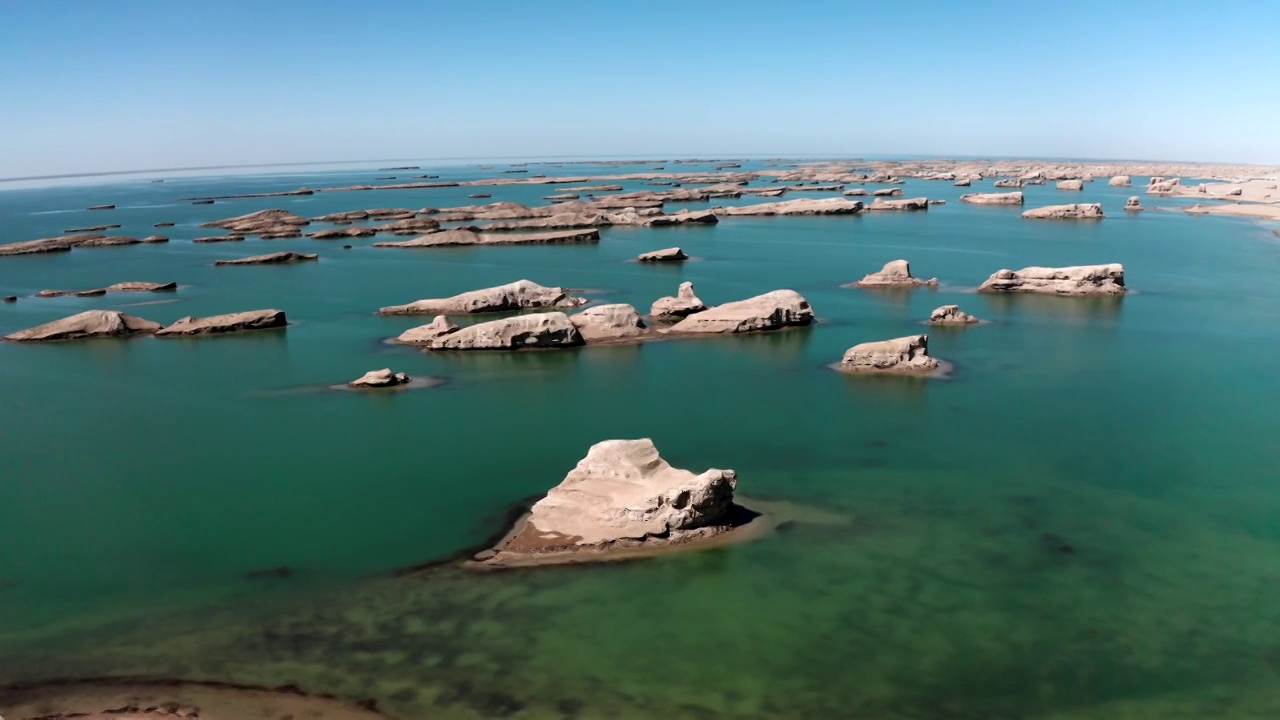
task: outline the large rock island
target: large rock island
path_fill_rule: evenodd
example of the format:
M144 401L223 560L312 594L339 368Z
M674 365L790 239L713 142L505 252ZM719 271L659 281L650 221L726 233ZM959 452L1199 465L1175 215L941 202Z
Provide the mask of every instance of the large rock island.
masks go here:
M475 562L483 566L525 565L600 560L706 541L743 527L756 515L735 504L736 474L731 470L711 469L699 474L672 467L659 454L651 439L609 440L595 444L565 479L534 505L494 547L475 556Z
M812 323L814 318L813 310L805 298L795 291L783 289L746 299L724 304L691 314L671 327L668 332L674 334L727 334L766 331L793 326L806 326Z
M1100 219L1104 217L1102 206L1097 203L1079 203L1075 204L1047 206L1028 210L1022 213L1022 217L1026 219L1065 219L1069 220L1088 219Z
M419 300L408 304L383 307L377 312L384 315L442 315L516 311L530 309L578 307L586 303L587 299L570 295L564 288L543 286L525 279L503 285L466 292L445 298Z
M284 328L288 323L284 311L272 309L247 311L204 317L187 316L176 321L172 324L154 332L157 337L217 335L229 333L263 329Z
M161 324L113 310L90 310L4 336L4 340L20 342L71 340L99 337L120 337L140 334L153 333L161 329Z
M1126 293L1123 264L1114 263L1101 265L1063 267L1059 268L1031 267L1015 270L1003 269L995 273L978 288L979 292L999 293L1003 292L1014 293L1018 292L1074 296L1101 295L1121 295Z
M563 312L547 312L507 318L461 327L452 323L443 315L437 316L431 323L407 330L395 339L399 343L413 345L436 351L461 351L551 349L582 346L585 341L577 326Z
M928 354L928 339L926 335L916 335L856 345L848 349L836 367L843 372L866 373L931 374L943 368L939 361Z
M856 287L873 288L907 288L923 286L934 286L938 284L937 278L925 280L915 277L911 274L909 262L904 259L898 259L885 264L880 271L871 273L852 285Z

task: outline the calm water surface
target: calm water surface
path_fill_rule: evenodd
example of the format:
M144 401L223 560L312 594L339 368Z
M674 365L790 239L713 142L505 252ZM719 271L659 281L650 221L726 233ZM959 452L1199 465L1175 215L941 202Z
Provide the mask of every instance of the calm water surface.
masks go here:
M1280 716L1280 526L1280 379L1270 368L1280 356L1280 243L1265 224L1152 210L1132 217L1119 210L1134 190L1093 183L1081 194L1027 187L1028 206L1080 200L1103 202L1109 217L1098 223L1022 222L1016 209L962 205L951 183L908 181L905 194L948 199L928 212L821 218L731 218L712 228L606 229L599 245L401 251L368 247L374 240L286 240L197 245L198 223L276 206L309 216L350 209L463 205L472 191L532 204L565 186L350 192L189 205L176 197L350 184L397 172L335 172L129 181L0 191L0 242L14 242L106 222L140 237L165 220L172 243L0 259L0 294L24 296L0 309L0 334L92 308L114 308L166 323L182 317L275 306L290 315L288 331L209 339L0 346L0 683L113 674L214 679L374 698L402 718L891 718L932 719L1271 718ZM743 495L789 502L801 519L763 542L626 564L475 575L444 567L397 578L391 571L451 555L490 536L512 504L552 487L596 440L649 436L677 467L734 467ZM593 299L647 306L686 279L712 304L787 286L807 296L823 322L774 335L518 355L432 355L382 342L421 320L373 316L375 308L523 279L585 289ZM950 302L991 321L975 328L930 331L930 352L957 367L949 380L845 377L826 368L851 344L916 333L932 308ZM998 268L1124 262L1133 294L1120 301L978 296L972 289ZM380 366L449 380L440 387L380 396L323 389ZM866 292L839 287L899 256L941 287L905 293ZM181 282L178 294L31 299L40 288L90 288L127 280ZM321 262L288 267L212 267L212 260L280 250L320 252ZM626 262L640 252L673 244L699 259L676 268ZM491 178L500 169L440 168L443 179ZM567 165L533 172L595 174L615 169ZM289 579L248 579L247 574L285 565Z

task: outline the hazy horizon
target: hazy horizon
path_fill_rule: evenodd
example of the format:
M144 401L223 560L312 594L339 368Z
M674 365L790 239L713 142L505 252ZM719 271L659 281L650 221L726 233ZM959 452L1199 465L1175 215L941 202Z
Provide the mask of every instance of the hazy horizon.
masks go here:
M1207 11L1192 1L1018 5L921 1L908 7L856 6L823 0L792 3L783 14L771 2L711 2L694 6L660 0L639 7L580 2L381 3L368 7L283 0L268 4L231 0L187 7L149 0L117 6L78 0L14 1L0 7L0 62L24 69L0 79L0 89L15 110L0 127L0 179L234 167L450 159L736 156L845 157L1139 158L1160 161L1280 164L1279 96L1265 92L1280 66L1280 49L1270 36L1280 21L1280 7L1260 0L1242 0Z

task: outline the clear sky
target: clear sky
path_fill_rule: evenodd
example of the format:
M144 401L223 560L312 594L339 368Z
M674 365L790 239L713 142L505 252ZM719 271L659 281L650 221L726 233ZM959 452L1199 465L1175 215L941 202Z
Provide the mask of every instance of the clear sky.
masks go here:
M1164 159L1280 163L1280 0L915 0L907 3L846 0L239 0L0 0L0 177L231 164L463 157L788 154L828 155L905 154Z

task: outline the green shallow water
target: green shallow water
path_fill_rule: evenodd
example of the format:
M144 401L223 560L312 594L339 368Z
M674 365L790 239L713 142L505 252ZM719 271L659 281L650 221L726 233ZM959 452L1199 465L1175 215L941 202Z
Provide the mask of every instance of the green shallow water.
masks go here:
M1027 187L1028 206L1080 200L1104 202L1109 218L1092 224L1022 222L1014 209L963 206L950 183L910 181L905 192L950 200L925 212L838 218L733 218L711 228L605 229L600 245L407 251L368 248L372 240L290 240L194 245L198 223L273 206L309 215L361 208L465 205L468 188L334 193L189 206L174 197L367 182L386 173L345 171L8 190L0 194L3 242L60 234L65 228L117 221L133 236L172 220L169 245L84 249L51 256L0 258L0 295L137 280L181 282L176 295L21 300L0 308L3 333L94 307L117 308L165 323L184 316L277 306L295 323L285 331L213 339L0 346L0 683L116 674L215 679L375 698L403 718L1266 718L1280 716L1280 520L1277 378L1280 245L1265 224L1153 210L1127 217L1119 209L1133 190L1092 183L1083 194ZM649 436L677 467L734 467L743 495L793 503L801 518L762 542L625 564L475 575L444 567L397 578L390 571L447 556L491 536L512 504L546 491L599 439ZM373 316L377 307L522 279L584 289L596 300L645 306L691 279L704 301L721 302L787 286L806 295L823 321L814 327L770 335L512 355L429 355L382 342L419 321ZM852 343L917 333L932 307L953 302L992 322L963 330L930 330L930 352L956 365L948 380L845 377L826 368ZM997 268L1123 261L1133 293L1119 302L977 295L971 290ZM449 381L437 387L381 396L325 389L382 366ZM901 294L839 288L899 256L942 287ZM321 253L321 262L289 267L212 268L212 260L287 249ZM636 253L673 244L699 259L676 268L627 263ZM493 200L535 201L564 187L492 188ZM289 579L247 579L245 574L282 565L295 570ZM490 177L491 170L440 168L444 178ZM584 165L545 172L612 173ZM115 212L81 210L114 201Z

